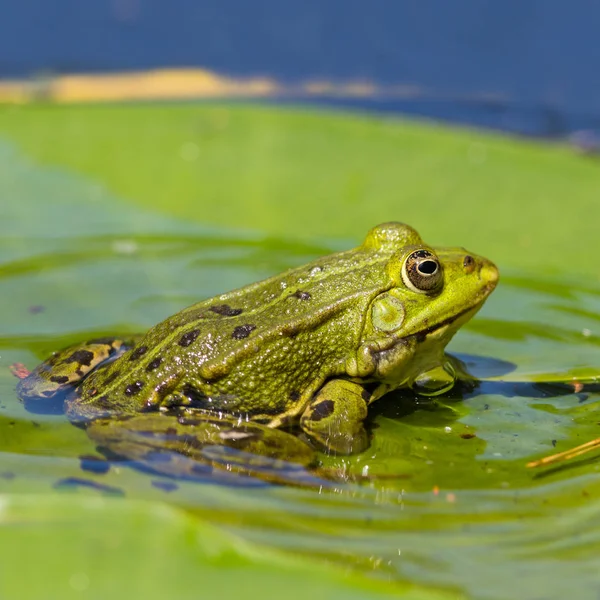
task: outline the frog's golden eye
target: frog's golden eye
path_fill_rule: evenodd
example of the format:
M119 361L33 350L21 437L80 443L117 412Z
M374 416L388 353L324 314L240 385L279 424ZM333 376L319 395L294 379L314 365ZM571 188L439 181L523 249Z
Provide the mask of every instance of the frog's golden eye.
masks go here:
M405 261L402 270L403 281L408 288L414 291L424 293L432 292L438 289L441 285L443 281L442 267L437 257L429 251L422 249L414 252L409 255Z

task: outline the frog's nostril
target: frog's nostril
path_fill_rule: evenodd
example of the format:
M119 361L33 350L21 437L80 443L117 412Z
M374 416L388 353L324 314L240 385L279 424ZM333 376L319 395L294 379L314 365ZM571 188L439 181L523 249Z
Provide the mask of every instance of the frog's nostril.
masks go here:
M475 267L475 261L473 257L469 255L466 255L463 260L463 266L466 272L468 273L472 273Z

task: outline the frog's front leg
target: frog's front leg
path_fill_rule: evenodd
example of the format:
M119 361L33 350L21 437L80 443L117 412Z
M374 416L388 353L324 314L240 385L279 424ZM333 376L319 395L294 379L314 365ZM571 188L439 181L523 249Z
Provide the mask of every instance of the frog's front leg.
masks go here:
M109 337L95 339L77 344L55 353L49 358L38 366L26 377L18 382L17 393L22 400L26 402L42 400L49 400L59 397L63 397L64 393L76 386L92 371L110 359L114 359L137 343L143 337L134 335L127 338Z
M301 417L300 424L304 432L313 440L327 451L334 454L350 454L362 452L369 446L369 437L363 423L367 415L367 405L370 394L361 384L341 379L335 379L326 383L317 393Z

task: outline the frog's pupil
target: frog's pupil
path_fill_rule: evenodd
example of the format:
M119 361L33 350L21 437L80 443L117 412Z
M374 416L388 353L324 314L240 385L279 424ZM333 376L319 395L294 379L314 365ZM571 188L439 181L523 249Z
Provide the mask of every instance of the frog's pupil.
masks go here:
M421 275L432 275L436 273L438 266L436 262L432 260L425 260L418 265L417 269Z

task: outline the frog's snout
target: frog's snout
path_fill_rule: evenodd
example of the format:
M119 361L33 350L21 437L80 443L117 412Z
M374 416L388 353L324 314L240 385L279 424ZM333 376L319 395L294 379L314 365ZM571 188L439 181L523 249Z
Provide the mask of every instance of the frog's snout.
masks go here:
M498 282L499 278L499 273L498 269L494 263L486 259L482 258L480 261L479 276L481 281L485 283L487 287L491 290L495 288Z

